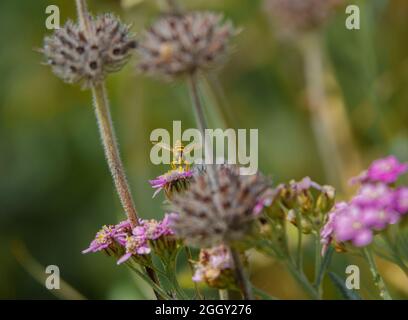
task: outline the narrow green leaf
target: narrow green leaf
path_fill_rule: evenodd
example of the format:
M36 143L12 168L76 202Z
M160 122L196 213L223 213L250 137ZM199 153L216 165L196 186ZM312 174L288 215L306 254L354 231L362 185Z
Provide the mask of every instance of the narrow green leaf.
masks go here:
M157 292L164 298L168 300L172 300L172 296L171 298L164 290L151 280L148 276L138 269L130 264L126 264L127 266L141 278L145 281Z
M253 291L255 295L260 297L261 298L265 300L279 300L279 299L275 297L270 295L264 291L260 289L253 286Z
M348 300L362 300L362 298L354 291L347 288L344 283L344 280L336 274L332 272L329 272L328 274L331 280L335 286L344 298Z
M317 277L314 285L315 287L319 287L329 266L331 261L332 255L334 250L332 246L330 246L326 252L319 268L318 276Z

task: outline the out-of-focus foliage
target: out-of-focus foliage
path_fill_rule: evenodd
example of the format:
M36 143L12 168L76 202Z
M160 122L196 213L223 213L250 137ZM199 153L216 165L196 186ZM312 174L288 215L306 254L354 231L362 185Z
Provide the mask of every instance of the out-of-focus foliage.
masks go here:
M0 1L0 138L0 298L52 298L51 293L33 279L18 263L11 250L14 241L24 241L31 254L43 265L59 265L63 279L89 298L144 298L152 295L140 281L131 282L132 277L125 268L116 266L112 260L100 255L83 256L81 252L101 225L116 222L123 217L117 197L114 193L98 135L89 93L65 84L54 76L49 69L40 64L42 57L32 49L42 46L42 37L49 32L45 27L45 8L51 4L58 4L62 21L75 16L74 1L18 0ZM295 46L278 40L260 0L179 0L189 8L222 11L243 29L235 43L235 50L225 67L218 72L219 85L225 93L224 99L219 99L227 117L228 125L234 128L259 128L260 169L271 176L277 182L309 175L316 181L324 183L325 179L309 123L306 107L301 57ZM362 27L360 31L349 31L344 26L346 15L341 11L330 23L323 34L328 61L340 87L340 98L344 99L356 143L366 164L377 158L391 153L406 161L408 157L408 7L406 0L355 0L361 7ZM151 200L153 191L147 181L169 168L152 165L149 158L151 144L148 136L154 128L171 128L173 120L181 120L185 129L194 126L185 85L179 82L167 84L137 74L133 60L122 72L109 78L108 85L113 114L122 153L138 208L143 217L162 217L161 197ZM254 281L274 295L282 297L303 297L294 282L280 265L254 254L253 259ZM147 0L123 10L119 0L89 0L92 12L114 11L126 22L133 22L133 29L136 33L160 14L156 1ZM388 265L381 264L386 280L401 297L408 296L407 288ZM344 255L335 255L331 270L344 277L345 266L350 263ZM185 272L186 285L191 286L187 266L181 266L181 272ZM327 297L336 298L333 288L327 283ZM313 253L309 250L305 266L312 265ZM352 262L365 267L364 261L358 259ZM363 281L370 274L362 273ZM363 287L366 294L371 288Z

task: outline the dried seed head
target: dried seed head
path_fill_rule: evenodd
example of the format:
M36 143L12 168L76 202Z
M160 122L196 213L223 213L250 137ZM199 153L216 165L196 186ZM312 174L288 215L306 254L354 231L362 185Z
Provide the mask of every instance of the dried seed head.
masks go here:
M46 63L51 66L55 74L66 82L71 83L75 83L82 82L84 87L88 87L93 83L97 83L104 79L108 73L115 72L121 69L128 60L132 52L136 47L136 42L130 34L128 26L122 24L119 19L110 14L106 14L97 17L91 20L91 30L87 34L71 21L68 21L63 28L56 30L54 34L45 38L42 51L46 59Z
M223 15L206 12L194 12L183 15L172 15L161 19L145 32L138 50L141 56L140 69L144 72L161 76L173 77L194 71L198 69L208 69L212 67L224 57L228 47L229 40L236 32L230 22L223 22Z
M337 6L341 5L345 0L265 0L265 7L268 13L281 25L286 28L296 31L306 31L313 28L318 27L324 23Z
M249 176L239 175L239 167L225 166L216 166L216 175L219 186L213 190L208 173L204 173L197 176L190 186L188 190L183 193L175 195L172 201L172 209L179 214L172 218L171 225L177 236L183 238L187 243L197 247L205 248L224 243L229 243L238 241L244 237L251 229L256 217L254 210L260 195L265 191L268 186L266 179L259 174Z

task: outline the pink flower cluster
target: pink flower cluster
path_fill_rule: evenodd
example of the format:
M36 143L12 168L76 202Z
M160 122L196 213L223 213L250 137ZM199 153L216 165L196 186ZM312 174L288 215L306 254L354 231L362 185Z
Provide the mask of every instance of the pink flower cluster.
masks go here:
M210 249L202 249L200 253L200 258L199 262L195 266L195 272L192 279L195 282L201 282L206 281L213 282L219 278L223 271L231 269L233 265L231 256L229 251L226 246L221 245Z
M369 168L361 175L357 178L353 179L353 183L357 181L361 183L360 189L354 197L348 203L344 202L338 203L330 213L328 220L321 232L321 241L323 245L323 254L331 242L334 238L337 242L350 242L357 247L362 247L371 243L375 233L385 229L388 225L397 223L402 217L408 213L408 187L392 188L390 184L394 183L400 175L404 174L408 169L408 164L401 164L395 157L391 156L384 159L380 159L373 162Z
M376 160L371 164L369 168L357 177L353 178L350 183L374 183L378 182L387 184L391 184L397 181L399 177L408 171L408 163L400 163L396 157L391 155L385 158Z
M95 238L91 243L89 247L83 251L83 253L96 252L104 250L111 250L115 253L120 252L125 253L118 258L117 265L125 262L133 256L137 257L151 253L151 249L149 245L149 241L155 241L163 236L172 235L174 234L169 225L169 216L167 213L162 221L139 219L139 225L134 228L132 228L129 221L127 220L121 222L116 225L103 226L101 230L97 232Z

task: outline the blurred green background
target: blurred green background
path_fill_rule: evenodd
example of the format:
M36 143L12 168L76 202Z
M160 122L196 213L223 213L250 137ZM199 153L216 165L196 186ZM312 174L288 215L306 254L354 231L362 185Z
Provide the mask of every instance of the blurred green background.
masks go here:
M0 298L54 298L53 294L29 274L26 269L34 270L29 260L24 260L25 269L16 260L21 244L42 265L56 265L60 267L61 277L88 298L143 298L152 296L139 281L129 281L132 277L127 270L102 254L86 255L81 254L101 225L116 222L123 217L104 158L95 121L89 92L65 84L54 76L50 69L40 64L42 57L32 49L41 47L43 36L51 31L45 29L45 8L52 3L58 5L61 11L61 21L75 17L74 1L4 0L0 3L0 190ZM188 8L222 11L243 29L234 42L234 51L224 68L210 77L219 79L212 96L207 95L206 103L210 106L218 102L226 116L228 125L234 128L259 128L259 168L278 182L307 175L324 184L326 180L311 128L305 100L302 60L295 44L279 40L260 0L179 0ZM335 100L343 102L351 125L354 143L365 166L374 159L391 153L406 161L408 155L408 2L404 0L355 0L361 7L362 30L350 31L343 26L346 16L343 11L333 18L323 32L324 46L330 71L336 82ZM164 83L138 74L133 59L122 72L109 77L108 87L114 121L123 157L137 206L143 217L161 217L163 194L152 200L152 190L147 181L167 170L166 166L153 166L149 160L151 131L158 127L171 128L173 120L181 120L184 128L194 127L186 85L181 82ZM254 254L254 281L265 290L284 298L300 298L304 297L292 280L278 264ZM114 11L127 22L132 22L136 34L160 15L160 1L148 0L126 9L122 7L119 0L89 0L89 7L94 12ZM393 267L380 264L395 294L402 298L408 297L408 284ZM345 265L350 263L344 255L336 255L332 268L343 276ZM181 266L180 271L187 286L191 285L187 268ZM327 298L338 298L331 286L327 284ZM311 270L313 255L311 251L306 261ZM369 279L369 273L362 273L363 282ZM364 262L356 259L355 263L365 268ZM370 286L363 291L370 297Z

